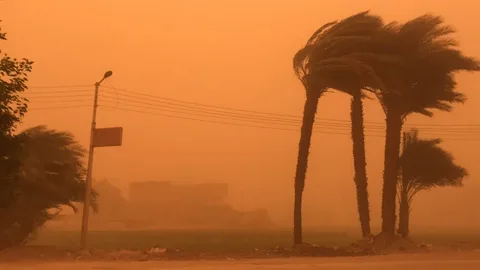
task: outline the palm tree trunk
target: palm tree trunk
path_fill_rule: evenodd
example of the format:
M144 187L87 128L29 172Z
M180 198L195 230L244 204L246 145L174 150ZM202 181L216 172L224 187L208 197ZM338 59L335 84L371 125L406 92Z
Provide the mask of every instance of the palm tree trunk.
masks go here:
M386 117L386 141L385 146L384 169L383 182L382 205L382 233L388 236L394 236L396 223L396 202L398 167L401 137L401 132L403 123L401 115L395 112L389 111Z
M398 233L403 237L408 237L409 233L409 220L410 208L408 200L408 197L406 192L401 192L400 198L399 215L399 224Z
M363 104L360 91L352 96L351 105L351 128L353 148L353 155L355 175L354 180L356 186L357 204L362 234L363 238L371 234L370 224L370 218L367 177L366 166L366 156L364 135L363 114Z
M315 117L317 109L320 93L307 93L307 98L304 107L303 119L301 131L295 177L294 219L294 245L303 244L302 229L302 199L308 163L309 150L311 143L311 139Z

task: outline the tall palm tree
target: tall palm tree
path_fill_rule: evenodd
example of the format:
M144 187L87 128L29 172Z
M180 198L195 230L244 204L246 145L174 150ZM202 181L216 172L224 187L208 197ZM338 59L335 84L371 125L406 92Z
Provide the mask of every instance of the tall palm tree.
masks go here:
M455 32L450 26L444 24L443 18L427 14L416 18L404 24L392 23L385 26L381 37L390 45L380 49L402 56L404 66L378 66L371 64L382 80L387 91L378 91L377 95L386 115L386 132L382 208L382 233L391 236L395 233L397 177L402 127L407 116L413 113L418 113L430 117L434 114L431 110L451 111L453 103L461 103L465 101L466 97L455 89L456 84L454 73L458 71L480 71L480 64L476 59L466 56L458 49L456 40L450 36Z
M398 190L399 194L399 223L398 232L404 237L408 237L409 233L409 221L412 202L416 194L423 190L429 190L436 187L456 187L463 186L463 180L468 174L467 170L461 166L455 164L453 156L439 145L442 139L420 139L416 129L403 133L402 148L402 153L400 158Z
M362 232L365 236L370 234L368 193L365 165L365 154L363 130L363 107L361 101L361 89L368 87L375 89L382 88L382 83L371 67L363 63L363 59L370 59L376 56L364 51L364 45L375 32L382 27L383 23L380 17L371 15L366 11L347 18L339 22L329 22L316 31L308 41L304 48L298 51L294 58L294 68L295 72L303 84L306 91L306 99L304 108L295 178L294 223L294 245L303 243L302 232L302 196L305 182L310 144L319 98L330 89L340 89L353 95L355 100L352 104L352 122L352 127L354 144L355 166L356 172L355 181L357 189L357 195Z
M337 89L351 95L351 110L350 114L351 120L351 135L353 147L354 175L354 181L356 189L357 204L362 234L362 236L365 237L371 234L370 221L370 214L368 192L368 181L366 167L366 154L365 145L364 122L364 117L362 95L363 97L362 88L355 88L351 89Z

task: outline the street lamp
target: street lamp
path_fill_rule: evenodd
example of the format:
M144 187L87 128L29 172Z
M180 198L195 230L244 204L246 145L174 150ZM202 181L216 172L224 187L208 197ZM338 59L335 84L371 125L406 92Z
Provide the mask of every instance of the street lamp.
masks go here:
M92 172L94 152L94 138L96 127L96 118L98 103L98 97L99 87L102 82L109 77L113 75L113 71L107 71L103 77L100 81L95 83L95 88L93 110L92 117L90 138L89 149L88 161L87 166L87 173L85 187L85 193L83 211L81 233L81 249L87 249L87 239L89 218L91 201L92 179Z

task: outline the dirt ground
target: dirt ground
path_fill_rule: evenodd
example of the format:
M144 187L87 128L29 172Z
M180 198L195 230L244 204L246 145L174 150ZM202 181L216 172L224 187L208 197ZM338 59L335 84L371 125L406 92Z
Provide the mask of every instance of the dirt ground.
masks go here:
M31 269L42 270L57 270L70 269L72 270L95 269L127 270L128 269L149 270L160 269L158 270L178 269L201 270L220 270L229 269L233 270L276 269L280 270L315 269L356 269L360 270L375 269L404 270L402 269L417 270L431 269L448 270L472 270L480 269L480 251L469 251L466 252L432 253L387 255L381 256L346 258L299 258L244 260L204 261L158 261L136 262L117 261L103 262L77 262L73 261L53 262L30 262L26 261L20 262L0 263L0 270L27 270Z

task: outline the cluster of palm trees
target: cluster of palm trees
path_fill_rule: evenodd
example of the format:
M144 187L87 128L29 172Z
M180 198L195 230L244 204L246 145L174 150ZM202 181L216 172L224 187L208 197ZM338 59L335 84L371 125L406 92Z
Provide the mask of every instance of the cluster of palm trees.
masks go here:
M371 14L367 11L354 15L342 20L328 23L319 28L310 38L304 47L298 51L294 57L294 70L304 87L306 94L295 179L294 222L294 244L302 244L302 195L306 176L312 132L319 99L328 91L339 91L351 95L351 126L354 160L355 181L359 216L363 236L371 235L367 181L363 107L362 98L370 93L374 94L385 112L386 130L383 183L381 233L387 237L393 237L395 233L398 178L400 166L400 152L402 137L402 128L407 116L416 113L431 117L434 110L450 111L454 103L465 102L465 95L457 91L454 75L457 71L480 71L480 62L473 58L465 56L458 48L457 42L451 35L455 32L453 28L445 24L441 17L427 14L404 23L393 22L385 24L381 17Z

